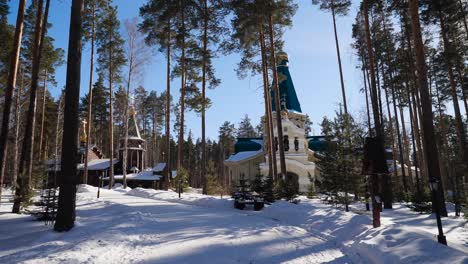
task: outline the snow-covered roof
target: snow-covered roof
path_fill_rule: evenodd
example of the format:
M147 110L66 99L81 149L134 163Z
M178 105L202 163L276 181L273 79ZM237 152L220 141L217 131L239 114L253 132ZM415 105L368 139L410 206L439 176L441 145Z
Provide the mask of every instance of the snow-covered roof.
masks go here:
M262 154L263 154L263 152L262 150L258 150L256 151L249 151L239 152L230 156L225 162L229 163L233 163L242 161L250 159Z
M156 181L160 180L162 176L158 175L154 175L152 170L146 170L139 173L131 174L127 174L126 176L126 180L129 181L135 180L146 181ZM121 180L123 179L123 175L114 175L114 179L117 180ZM104 180L108 180L109 177L105 177Z
M89 161L88 164L88 170L104 170L109 168L110 163L110 159L94 159L96 160ZM84 170L84 164L78 164L78 169L80 170ZM120 161L116 159L113 159L113 163L114 165Z
M166 163L157 163L153 168L152 170L155 172L158 172L163 171L166 165Z

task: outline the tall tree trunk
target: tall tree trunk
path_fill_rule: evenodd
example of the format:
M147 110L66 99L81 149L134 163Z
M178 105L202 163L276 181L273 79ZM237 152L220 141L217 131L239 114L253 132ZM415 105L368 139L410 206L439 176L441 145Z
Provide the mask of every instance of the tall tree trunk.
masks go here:
M38 156L40 161L46 158L42 156L43 145L44 127L45 118L46 102L47 80L47 74L48 76L47 69L45 69L44 74L43 91L42 98L42 102L41 121L40 133L39 142L39 147Z
M171 54L171 37L170 18L167 23L167 67L166 80L167 84L166 91L166 102L165 123L166 127L165 128L166 155L166 173L164 177L163 189L168 190L171 178L171 157L170 134L170 119L171 101L170 86Z
M418 133L417 122L415 122L414 117L415 119L413 112L413 104L411 100L410 89L409 84L407 81L405 85L407 97L409 111L411 131L412 142L412 146L414 155L415 163L415 168L416 186L416 190L418 194L421 194L420 175L419 177L420 171L420 149L419 149L417 144L416 143L416 133ZM420 143L419 139L418 140Z
M399 155L402 173L402 181L405 193L409 192L408 191L408 185L406 176L404 154L405 150L403 146L400 132L400 128L397 107L397 100L396 93L394 85L393 70L393 64L390 55L390 48L391 44L389 40L390 38L389 33L387 29L387 24L386 19L384 15L382 15L384 34L385 43L387 47L386 58L389 68L388 72L389 78L389 84L392 94L392 99L395 117L395 123L396 127L397 139L399 151ZM411 171L410 163L408 157L408 162L409 170ZM407 136L406 135L405 129L403 129L404 132L403 137ZM403 121L403 113L401 117ZM401 108L401 104L399 107Z
M444 186L449 190L449 184L450 173L447 152L448 143L447 138L447 130L445 124L444 116L442 108L442 104L440 94L440 89L436 82L435 88L436 88L437 107L437 111L439 115L440 137L441 137L440 148L440 153L441 171L442 179L444 182ZM454 193L454 200L457 204L456 194L456 190ZM455 186L454 184L452 188Z
M5 91L2 124L0 138L0 186L4 186L3 185L4 173L6 164L7 144L8 135L9 133L10 117L13 93L16 86L16 82L18 70L19 60L21 45L22 36L24 24L24 16L26 5L26 0L20 0L18 10L17 16L15 33L13 43L13 47L11 51L10 57L9 72L7 86ZM0 198L2 188L0 187Z
M417 0L409 0L409 7L411 18L412 29L414 45L415 45L416 62L418 75L419 87L419 91L421 98L422 118L423 122L424 140L424 151L426 159L427 173L430 181L440 181L440 170L437 147L435 143L435 134L433 124L433 119L431 98L429 96L429 92L427 76L427 68L426 64L420 24L419 19L419 9ZM435 205L439 207L438 209L442 215L445 207L443 192L443 188L438 188L439 192L437 193L440 195L435 195Z
M401 121L402 133L405 158L407 160L408 164L407 163L408 169L408 180L409 180L408 184L410 191L413 187L413 183L410 154L409 145L405 121L404 113L400 98L398 97L397 96L397 101L398 103Z
M390 107L388 91L388 87L384 89L385 93L385 96L387 108L389 122L390 138L392 149L393 166L394 174L395 179L398 179L398 173L395 152L396 154L395 141L395 133L394 131L392 117ZM386 82L384 77L384 84L385 88L387 86ZM382 65L381 63L382 67L383 69L383 63Z
M407 89L409 102L411 106L410 93L412 100L412 106L413 115L412 119L413 133L415 138L417 149L415 157L416 157L421 176L426 175L426 161L422 144L423 144L424 131L419 128L423 127L422 122L422 114L419 99L419 94L417 90L417 85L418 79L416 75L415 56L413 51L410 31L408 27L408 16L407 12L403 12L401 16L403 20L401 31L404 32L405 40L407 47L406 58L407 56L407 61L411 70L410 77L406 76L411 85L411 89L408 84ZM419 181L417 178L418 184L418 192L420 193L421 189L420 188ZM422 177L420 178L422 181Z
M465 111L465 115L467 116L468 119L468 100L467 95L465 90L466 90L463 73L462 66L460 62L457 63L457 68L458 78L461 86L462 96L462 100L464 104Z
M273 74L273 85L276 113L277 133L279 149L280 159L280 169L281 177L280 175L281 180L289 181L290 180L285 178L287 174L286 168L283 138L282 120L281 113L280 99L278 77L276 63L275 46L274 35L273 22L273 18L270 13L269 20L269 28L270 48L270 52L271 66Z
M336 22L335 7L334 0L332 0L331 3L331 7L333 22L335 41L335 43L337 56L339 71L341 88L344 111L347 116L348 112L346 96L342 67L339 44L337 30L336 26Z
M415 85L411 91L411 95L413 104L414 124L414 128L418 153L419 166L421 174L421 176L426 176L427 178L427 174L426 159L424 153L423 140L424 136L423 135L423 131L421 130L422 120L421 109L420 104L419 104L415 94L418 93L416 86Z
M127 85L125 102L124 113L124 141L123 152L122 163L123 185L125 189L127 186L127 178L126 180L127 174L128 145L129 127L129 101L131 82L132 78L132 74L134 66L134 40L132 36L130 36L129 43L130 44L129 51L130 55L129 60L129 66L127 80ZM133 115L134 120L136 117L132 108ZM136 119L134 121L136 126L137 124ZM142 171L144 168L142 166ZM142 158L143 160L143 155ZM133 104L132 107L133 108Z
M11 171L12 176L11 177L11 182L15 188L18 172L18 154L19 136L21 124L21 96L24 86L24 71L21 67L20 69L21 75L21 84L18 88L15 98L15 113L14 117L15 131L14 137L13 154L13 160L12 165L13 167Z
M180 121L179 119L180 124L178 142L177 170L179 171L183 166L183 154L184 132L185 96L185 75L186 71L185 60L185 33L186 35L185 28L185 10L184 5L182 0L181 3L181 9L182 34L181 60L181 85L180 108Z
M369 59L369 66L371 81L372 100L371 100L373 112L376 134L376 139L378 146L378 151L376 159L383 170L381 173L387 174L388 170L385 157L385 151L383 139L383 129L380 120L379 107L378 103L375 70L374 55L372 46L369 22L368 5L368 0L364 0L364 12L367 52ZM384 182L383 199L385 208L392 208L392 196L388 176L384 176ZM373 208L380 208L380 206L376 200L376 196L380 196L380 190L378 190L378 182L377 177L373 176L372 182L373 188L372 194ZM378 228L380 225L380 220L378 221L374 221L373 226Z
M268 69L266 63L267 58L266 57L266 51L263 25L259 24L260 33L260 37L262 64L262 73L264 90L265 112L265 134L267 150L268 154L269 176L274 181L276 177L277 173L276 168L276 164L273 168L273 156L275 156L274 161L276 162L276 154L274 148L273 137L274 137L272 125L271 110L270 111L271 104L269 96L269 90Z
M204 15L203 22L203 50L202 73L202 109L201 113L202 139L202 151L201 170L201 174L203 185L202 193L207 194L206 168L206 129L205 125L206 105L206 61L208 57L208 11L207 0L203 0L203 11Z
M363 77L365 97L366 101L366 111L367 117L368 133L371 138L372 136L372 131L371 122L369 105L367 83L366 73L365 66L362 66ZM363 60L364 62L364 59Z
M349 120L347 104L345 88L341 62L340 50L339 45L338 36L336 27L335 4L333 0L331 2L331 7L333 22L335 42L337 57L339 69L340 81L342 93L342 97L344 109L345 117L345 132L347 140L349 145L351 145L350 133L349 124ZM349 211L348 204L348 191L347 187L349 186L349 178L346 168L345 170L345 197L346 197L345 210L347 212Z
M78 182L76 162L78 158L78 147L77 143L79 123L78 121L79 115L79 102L80 90L81 68L82 42L82 26L83 0L72 0L68 52L67 73L65 95L64 124L62 151L61 168L62 176L60 182L60 189L58 203L58 208L54 230L61 232L69 230L74 227L76 199L76 185Z
M378 67L379 61L377 61L375 62L376 66L375 71L376 76L377 92L378 103L379 109L379 113L380 121L382 125L382 129L384 129L384 117L382 100L381 91L380 72ZM383 141L385 145L385 134L383 134Z
M462 20L464 27L465 31L466 39L468 39L468 25L466 16L466 12L464 6L462 2L462 0L459 0L460 8L461 10Z
M89 82L88 101L87 112L88 110L87 117L87 135L86 140L84 165L83 182L85 184L87 184L88 178L88 154L89 150L91 133L92 121L92 116L93 94L93 84L94 62L95 36L95 21L96 13L95 15L96 9L95 11L96 4L95 0L93 0L92 5L92 13L91 36L91 42L90 61Z
M114 166L113 162L114 148L114 139L113 106L113 65L112 61L113 57L112 34L112 29L108 35L110 47L109 45L109 66L108 70L109 78L109 131L109 164L108 189L112 189L114 182Z
M63 113L62 109L64 101L64 97L65 96L61 95L58 103L57 116L57 121L55 135L54 157L54 182L53 186L57 186L57 177L56 179L57 173L57 163L58 159L59 143L59 138L60 130L59 132L61 118L62 120L63 118Z
M454 78L451 60L449 56L449 51L452 48L448 39L445 23L443 16L439 9L439 18L442 36L444 44L444 50L446 62L448 70L448 75L450 83L451 93L454 108L455 116L455 120L459 149L462 156L462 160L464 165L463 176L463 185L468 178L468 147L464 125L460 110L458 99L456 83ZM443 192L440 194L443 195Z
M390 86L392 94L392 100L394 109L396 126L397 139L399 151L399 157L402 169L402 180L405 193L406 192L408 192L408 186L407 182L405 169L404 152L400 131L398 114L397 107L397 101L395 89L393 85L393 79L391 73L390 74Z
M33 158L34 132L35 124L37 93L38 81L43 42L41 41L44 37L46 30L45 25L47 25L48 9L49 11L50 0L47 0L45 14L43 14L43 0L39 0L35 29L33 53L33 65L30 91L29 106L25 131L19 167L18 180L12 213L19 213L21 204L27 196L30 188L32 172Z

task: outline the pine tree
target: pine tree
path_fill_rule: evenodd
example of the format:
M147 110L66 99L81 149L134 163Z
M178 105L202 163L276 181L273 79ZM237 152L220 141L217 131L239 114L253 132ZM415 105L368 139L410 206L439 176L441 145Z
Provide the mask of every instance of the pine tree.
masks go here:
M26 5L26 0L21 0L19 4L15 30L14 41L11 51L9 67L8 81L6 87L3 112L2 125L0 137L0 185L3 185L4 176L7 152L7 140L9 132L10 116L13 93L13 91L16 85L16 78L18 70L18 62L20 54L20 50L22 37L24 16ZM4 17L7 12L7 7L6 3L3 3L2 8ZM0 194L1 196L1 189Z
M427 78L427 68L425 58L424 45L422 39L420 22L419 17L419 7L417 1L413 0L409 0L409 5L414 45L415 46L416 62L419 84L419 91L421 99L422 116L424 137L423 136L424 144L424 150L427 163L429 181L433 181L439 178L440 180L440 169L437 146L433 144L434 140L434 131L432 110L432 106L429 95L429 90ZM441 206L445 208L445 203L443 206L441 203L443 199L440 194L443 193L443 189L439 187L439 197L435 196L434 204L434 208ZM437 208L438 211L441 208Z
M107 5L100 15L100 25L96 33L96 39L98 47L97 51L98 57L99 71L107 78L109 87L109 149L108 153L110 161L109 176L109 189L112 188L114 181L114 173L113 158L114 152L113 107L113 85L122 82L121 75L122 66L126 63L123 46L124 42L120 35L120 22L117 17L117 8L113 6L108 1Z
M215 0L201 0L198 4L199 9L198 13L202 19L201 18L200 35L203 37L201 55L202 71L201 112L202 146L201 175L203 183L203 193L206 193L206 185L205 181L206 167L206 127L205 123L206 117L206 110L209 106L209 102L206 93L207 82L209 84L209 88L213 89L221 83L214 75L214 69L212 63L212 59L216 54L216 46L213 48L210 47L220 42L220 40L227 31L227 29L224 25L223 21L227 13L225 8L223 8L223 1Z
M22 147L17 186L15 193L15 199L13 207L13 213L19 213L20 211L21 203L26 202L31 187L33 166L33 159L34 153L33 149L34 143L34 132L36 117L36 102L39 74L42 56L43 40L45 35L50 3L50 0L46 2L45 12L43 14L43 1L39 0L36 13L37 16L35 25L33 54L31 82L28 112L24 138Z
M344 110L345 114L348 114L347 102L342 69L340 51L337 31L336 26L336 16L345 16L348 14L350 5L351 5L351 0L312 0L312 3L316 5L320 5L320 9L323 10L330 11L332 15L333 25L334 29L335 41L337 55L339 72L341 85L343 102Z
M109 92L108 88L104 86L104 78L103 73L99 73L98 78L93 86L92 95L92 101L93 101L91 109L92 129L93 127L92 133L87 136L91 137L92 135L95 137L93 141L97 145L101 147L104 153L108 152L109 143L109 139L106 135L106 131L108 131L109 115L109 109L108 104ZM82 114L82 118L86 118L88 114L87 110L89 105L89 94L86 94L81 100L81 107L80 111Z
M321 123L322 133L326 138L327 146L327 150L319 154L317 165L319 167L322 180L320 186L322 191L326 191L328 195L332 197L332 201L336 204L342 204L347 205L351 202L349 198L346 194L343 198L343 193L354 193L356 196L362 193L361 162L360 158L355 153L355 149L362 145L361 139L363 135L363 131L357 123L348 115L341 113L337 113L335 118L331 120L325 117ZM345 126L349 124L349 137L347 134ZM343 180L344 175L347 175L347 180Z
M91 137L91 129L93 125L92 121L93 95L93 84L94 66L94 62L96 38L96 28L99 22L98 20L99 14L104 8L106 3L105 1L92 0L90 1L85 1L83 17L83 31L84 41L89 41L91 47L90 54L90 69L89 76L88 95L87 114L86 121L87 119L86 143L86 147L90 147ZM86 184L88 177L88 150L85 153L84 169L83 178L83 183Z
M170 82L171 80L171 64L172 48L174 44L173 31L175 31L176 22L174 17L176 16L177 12L176 6L179 1L175 0L160 1L150 0L140 8L140 15L143 19L143 22L139 26L139 30L146 34L146 44L159 46L159 52L165 52L167 64L166 71L166 108L165 115L166 125L165 129L166 161L166 167L167 169L163 181L163 186L166 190L169 188L171 176L171 155L170 124L171 102Z
M248 116L247 114L246 114L239 124L239 126L237 130L237 137L246 138L257 137L258 135L255 130L251 122L251 120Z

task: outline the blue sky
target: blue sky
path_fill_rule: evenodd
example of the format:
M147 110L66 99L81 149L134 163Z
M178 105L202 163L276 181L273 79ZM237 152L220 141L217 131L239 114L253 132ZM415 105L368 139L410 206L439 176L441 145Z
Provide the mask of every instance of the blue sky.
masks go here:
M303 112L309 115L313 123L313 133L320 134L320 128L319 124L324 116L333 116L341 100L341 93L331 15L319 10L317 6L313 6L309 0L298 0L299 8L293 20L293 27L286 30L285 37L285 50L289 55L291 73ZM240 58L237 54L217 58L214 63L217 75L222 81L221 85L214 90L208 90L208 96L212 99L213 105L207 112L207 136L212 139L217 138L219 126L225 121L233 122L237 126L241 118L247 113L252 119L255 126L264 112L263 95L261 87L262 83L261 76L249 77L243 80L239 80L234 70ZM353 51L350 46L352 42L351 27L356 13L358 0L354 2L348 17L339 17L337 23L340 42L344 75L350 112L359 118L364 110L365 106L364 94L358 92L362 85L360 70L355 68L358 64ZM49 21L54 25L48 33L56 40L55 45L66 50L68 39L70 8L70 1L64 0L52 0ZM142 80L144 87L148 90L156 90L159 94L166 88L165 73L165 57L157 52L146 69ZM147 0L113 0L118 7L119 17L122 21L138 16L139 7ZM83 49L81 91L82 96L88 90L89 72L89 48L87 44ZM187 113L186 118L187 127L197 137L201 136L200 117L194 113ZM66 65L57 70L58 87L51 87L52 94L56 97L65 83ZM9 19L11 24L15 23L18 1L14 0L10 2L11 6ZM173 95L178 98L177 90L180 82L176 78L172 85Z

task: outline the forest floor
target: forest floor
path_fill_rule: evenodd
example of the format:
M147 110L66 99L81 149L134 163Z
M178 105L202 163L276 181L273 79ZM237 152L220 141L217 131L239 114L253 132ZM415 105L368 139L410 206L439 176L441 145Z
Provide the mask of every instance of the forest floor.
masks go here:
M346 213L316 199L301 198L299 205L278 201L258 212L248 209L242 211L234 209L232 199L201 195L193 190L183 194L180 200L175 192L140 189L127 189L101 190L101 198L96 199L96 187L81 185L77 197L77 217L75 226L70 232L58 233L52 231L52 226L47 226L28 215L11 215L11 192L5 192L0 209L0 263L270 263L468 263L468 226L463 218L456 218L452 215L443 219L444 228L447 233L448 247L438 244L435 237L436 230L435 219L432 215L414 213L402 205L397 204L393 210L385 210L382 214L382 228L372 228L370 215L359 204L352 207L353 212Z

